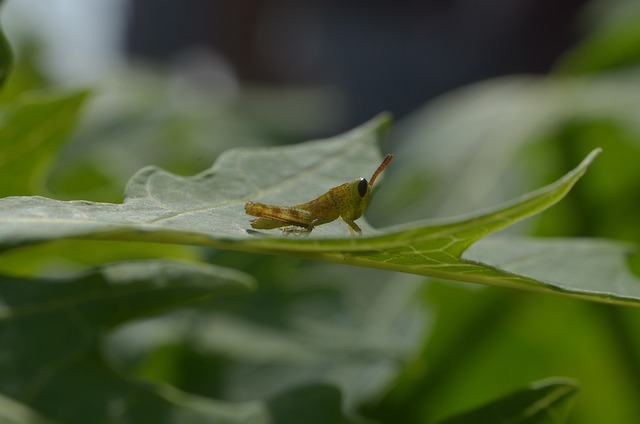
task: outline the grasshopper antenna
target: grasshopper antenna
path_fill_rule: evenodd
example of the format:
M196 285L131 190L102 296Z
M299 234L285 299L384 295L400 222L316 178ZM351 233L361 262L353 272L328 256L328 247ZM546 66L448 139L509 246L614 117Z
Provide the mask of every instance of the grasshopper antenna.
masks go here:
M376 179L381 172L386 168L393 158L393 155L390 154L386 155L386 156L381 164L374 173L371 178L369 182L369 187L372 187Z

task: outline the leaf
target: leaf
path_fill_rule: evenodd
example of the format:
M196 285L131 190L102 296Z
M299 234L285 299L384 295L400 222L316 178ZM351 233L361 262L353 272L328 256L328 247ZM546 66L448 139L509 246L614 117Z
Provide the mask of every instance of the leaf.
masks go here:
M355 422L344 416L341 406L341 396L340 391L331 385L323 384L313 384L315 385L305 386L282 394L269 400L267 405L275 424L296 424L301 422L301 417L304 417L304 424L345 424Z
M0 91L10 71L13 59L11 49L5 37L4 32L0 25ZM2 1L0 1L0 6L2 6Z
M126 189L123 205L82 201L61 202L41 197L14 197L0 200L0 216L3 223L0 246L16 246L28 243L74 237L151 240L230 247L227 242L255 242L257 238L247 232L249 219L243 211L244 201L260 199L286 202L296 198L306 198L310 189L316 192L354 178L354 174L370 174L381 161L375 145L379 136L389 125L388 118L382 118L335 139L279 149L239 149L226 151L211 169L192 177L179 177L154 167L144 168L133 176ZM335 224L317 228L318 234L348 235L346 228ZM251 170L260 170L260 173L247 173Z
M382 207L370 210L370 217L387 225L391 222L408 222L428 216L441 218L486 208L530 190L542 181L550 181L574 164L595 146L603 146L607 161L612 162L619 153L612 134L600 134L592 129L570 141L565 136L551 143L548 138L565 130L567 126L608 122L632 143L631 150L637 150L637 136L640 132L638 113L640 106L640 86L637 82L640 75L637 71L590 76L587 80L576 78L542 78L526 76L508 76L477 83L447 94L429 103L400 125L399 144L393 151L402 167L391 165L386 183L393 186L394 190L382 189L374 199ZM611 186L610 175L623 175L629 186L636 182L617 167L612 171L598 162L598 170L609 175L594 182L597 187L606 187L605 193L618 187ZM612 207L599 196L595 202L603 209ZM592 189L581 183L582 191ZM630 210L626 199L625 210ZM574 145L575 151L567 152ZM609 232L607 237L615 236Z
M72 94L27 92L9 106L0 122L0 184L0 195L5 196L29 194L42 191L45 172L76 123L80 109L87 97L87 92L77 92Z
M95 267L105 263L136 260L169 259L193 262L202 259L203 252L189 246L179 245L129 242L127 243L107 241L77 240L68 240L64 239L49 243L34 245L8 251L1 256L0 263L0 275L22 276L63 276L89 268Z
M227 151L209 170L193 177L178 177L154 167L143 168L128 184L123 205L79 201L64 202L40 197L14 197L0 200L0 245L5 248L63 238L77 238L150 241L201 245L236 250L300 255L315 259L493 285L572 294L603 301L634 303L640 299L640 292L633 286L620 293L610 293L609 286L586 294L580 287L558 287L553 283L507 272L485 264L461 259L462 253L478 239L543 210L559 201L584 173L600 150L595 150L576 168L552 184L488 211L445 221L421 221L376 231L363 221L364 237L347 237L346 226L339 222L319 226L309 238L286 237L257 234L251 228L242 207L247 200L294 204L319 194L327 188L361 175L369 175L381 160L375 145L389 125L388 117L382 116L344 135L332 139L276 149L239 149Z
M515 274L529 276L539 281L546 282L554 291L571 293L575 297L583 297L589 299L595 296L612 303L625 303L634 304L640 295L640 288L637 277L632 273L627 264L628 258L637 253L637 248L630 244L606 240L590 239L568 239L513 237L490 237L480 241L464 253L463 257L468 261L490 263L496 267Z
M200 309L197 314L176 314L128 326L110 335L109 344L113 357L129 358L127 368L150 380L171 382L183 390L201 395L232 399L263 399L290 388L320 381L336 385L343 393L345 411L355 411L358 405L385 390L397 371L399 360L415 349L426 329L425 314L415 295L424 285L421 279L405 274L389 275L372 270L312 264L301 266L300 261L286 257L264 257L226 252L217 261L230 264L230 257L236 256L233 265L256 276L260 282L258 289L249 296L212 302L207 310Z
M187 394L167 385L142 383L111 369L101 350L104 336L117 326L146 315L246 289L252 285L252 279L245 274L212 266L158 261L147 261L108 265L70 281L48 280L0 279L0 298L2 302L0 313L0 339L3 346L12 346L0 358L0 419L17 424L61 422L68 423L104 422L205 423L243 423L248 422L282 424L297 423L301 412L332 422L351 422L342 414L341 393L332 386L318 384L296 388L260 401L242 402L227 402Z
M43 417L38 413L32 410L26 406L7 397L0 395L0 419L2 423L11 424L54 424L53 422Z
M559 424L567 422L573 399L578 389L577 383L573 380L562 378L554 378L533 383L527 388L514 393L503 398L489 403L472 411L441 421L442 424L492 423L497 424L516 424L520 423L533 424Z
M27 405L48 419L66 423L107 422L185 422L180 419L190 419L194 422L214 422L237 423L264 410L258 403L234 404L197 398L163 386L155 386L134 381L112 370L101 354L102 337L116 326L131 320L212 297L245 290L252 286L252 279L240 272L207 265L193 265L175 262L149 261L112 264L69 281L49 280L0 279L0 345L7 347L0 358L0 390L4 396ZM14 405L14 416L28 414L20 405Z
M564 54L557 67L556 71L561 74L574 74L603 72L636 65L640 62L640 55L637 46L640 41L640 12L635 5L631 10L622 13L620 18L599 28L568 52Z

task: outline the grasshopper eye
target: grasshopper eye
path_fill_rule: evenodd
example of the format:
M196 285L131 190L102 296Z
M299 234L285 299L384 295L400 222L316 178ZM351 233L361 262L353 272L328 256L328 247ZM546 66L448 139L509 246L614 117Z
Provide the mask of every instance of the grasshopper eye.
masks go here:
M367 181L365 178L361 178L358 183L358 191L360 196L363 197L364 197L367 191L368 185Z

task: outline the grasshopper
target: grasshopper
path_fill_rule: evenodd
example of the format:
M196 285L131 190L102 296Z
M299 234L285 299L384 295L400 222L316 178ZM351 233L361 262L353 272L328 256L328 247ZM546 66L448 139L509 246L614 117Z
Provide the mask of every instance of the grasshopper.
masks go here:
M248 215L258 217L250 221L253 229L269 229L280 228L286 234L294 233L303 234L309 234L316 226L328 223L340 218L348 225L351 233L361 234L362 230L354 221L362 216L367 206L373 185L377 177L387 166L393 158L389 153L373 174L369 182L364 177L332 188L325 193L310 201L293 206L281 206L271 205L255 202L246 202L245 211Z

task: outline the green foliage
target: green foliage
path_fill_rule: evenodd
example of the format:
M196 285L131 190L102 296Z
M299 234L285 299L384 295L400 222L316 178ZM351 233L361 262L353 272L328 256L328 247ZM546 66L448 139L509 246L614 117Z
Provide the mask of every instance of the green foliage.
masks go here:
M224 407L219 413L215 405L209 407L209 411L201 411L193 405L195 401L168 396L159 388L150 388L122 377L108 367L99 351L102 336L106 331L126 321L197 300L250 286L252 282L249 276L207 265L197 267L178 263L146 262L142 263L124 263L108 266L62 283L43 280L27 280L8 278L0 279L0 291L4 302L0 332L3 345L10 347L0 363L2 378L0 385L3 394L26 403L59 422L80 423L90 421L97 416L121 422L139 422L150 418L153 411L155 422L175 422L168 419L171 415L190 417L205 422L227 415ZM73 403L68 402L69 392L74 394Z
M13 423L156 422L288 423L567 422L574 402L573 423L635 422L640 415L639 311L600 303L638 305L638 277L628 265L637 245L638 103L634 27L612 19L566 57L558 68L566 74L593 73L588 79L516 77L481 83L436 100L397 127L388 150L396 156L373 195L360 237L352 237L340 221L318 227L309 237L285 237L278 231L252 231L242 206L249 199L287 205L303 202L342 182L369 176L380 160L380 144L390 125L386 114L340 137L284 147L268 147L298 140L332 122L326 97L250 91L238 101L190 89L186 80L174 87L157 73L131 72L118 76L119 92L105 86L93 90L90 113L85 114L86 92L29 91L29 84L43 85L27 56L16 66L0 105L0 195L0 219L0 421ZM570 375L581 382L578 397L574 380L551 378L514 393L513 389L551 375ZM438 278L527 290L521 291L439 282ZM1 43L0 70L10 69L10 52ZM120 205L120 189L135 170ZM617 237L627 242L573 236ZM55 199L105 199L111 203ZM522 237L533 232L554 238ZM73 131L81 116L85 125ZM613 68L627 72L601 73Z

